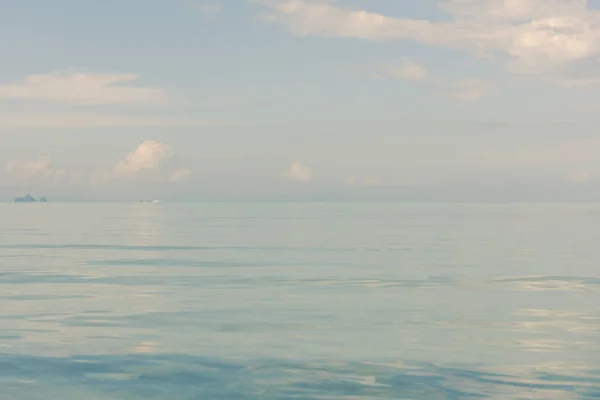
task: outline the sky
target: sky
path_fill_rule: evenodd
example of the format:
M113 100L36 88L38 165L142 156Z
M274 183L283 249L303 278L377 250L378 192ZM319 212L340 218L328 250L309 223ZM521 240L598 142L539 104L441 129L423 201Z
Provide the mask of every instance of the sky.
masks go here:
M312 200L507 201L599 201L600 192L600 0L104 0L7 0L2 3L0 18L0 200L9 201L26 193L55 200L134 201L141 199L216 201Z

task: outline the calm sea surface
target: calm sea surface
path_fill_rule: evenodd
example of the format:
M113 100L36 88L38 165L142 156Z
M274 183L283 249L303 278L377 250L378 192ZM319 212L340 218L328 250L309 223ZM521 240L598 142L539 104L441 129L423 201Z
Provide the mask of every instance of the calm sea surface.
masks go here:
M550 205L334 204L330 203L66 204L0 204L0 400L269 399L600 399L600 205Z

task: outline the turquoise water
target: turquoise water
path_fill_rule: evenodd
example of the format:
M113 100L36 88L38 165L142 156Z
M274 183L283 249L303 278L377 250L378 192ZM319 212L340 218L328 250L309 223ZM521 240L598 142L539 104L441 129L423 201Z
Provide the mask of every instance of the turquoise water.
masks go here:
M585 399L600 398L600 205L333 204L329 203L69 204L0 204L0 396L1 400L82 399Z

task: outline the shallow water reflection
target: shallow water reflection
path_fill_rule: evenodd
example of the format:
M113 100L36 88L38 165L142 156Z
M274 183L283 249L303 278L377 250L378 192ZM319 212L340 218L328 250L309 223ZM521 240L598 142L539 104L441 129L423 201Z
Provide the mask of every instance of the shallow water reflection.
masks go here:
M592 371L567 365L536 366L526 370L508 367L492 371L485 368L444 367L423 363L410 364L398 362L394 364L374 363L311 362L305 363L283 360L230 360L178 355L161 354L150 356L141 355L53 358L7 356L0 359L0 369L5 396L16 398L41 398L40 393L49 398L78 399L137 398L164 399L174 395L179 399L209 398L214 399L314 399L349 398L363 399L384 398L460 399L465 398L570 398L591 399L600 396L600 371Z
M201 204L69 205L49 204L32 206L4 205L0 211L0 399L16 400L59 399L324 399L345 398L368 399L591 399L600 397L600 274L597 269L600 260L592 234L600 223L600 206L343 204Z

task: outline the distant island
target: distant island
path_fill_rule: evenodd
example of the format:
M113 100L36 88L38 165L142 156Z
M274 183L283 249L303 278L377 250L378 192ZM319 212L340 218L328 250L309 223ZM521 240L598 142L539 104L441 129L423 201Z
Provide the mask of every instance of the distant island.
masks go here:
M16 197L14 201L19 203L24 202L26 203L37 202L37 200L29 194L28 194L23 197ZM44 196L42 196L39 201L40 202L48 202L47 198Z
M23 197L19 197L15 198L14 202L34 202L38 201L29 194L28 194Z

